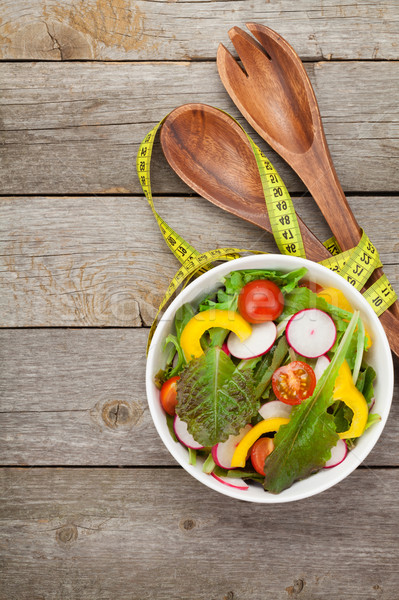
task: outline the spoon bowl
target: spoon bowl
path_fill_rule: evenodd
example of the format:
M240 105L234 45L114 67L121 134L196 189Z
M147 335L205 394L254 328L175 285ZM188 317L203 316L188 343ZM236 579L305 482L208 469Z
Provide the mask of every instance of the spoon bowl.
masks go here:
M255 157L246 134L236 122L226 113L205 104L189 104L178 107L170 113L163 124L160 135L162 149L169 164L185 183L202 196L221 208L272 233L269 217L267 213L262 185ZM300 228L307 256L310 260L319 261L331 256L328 251L298 217Z

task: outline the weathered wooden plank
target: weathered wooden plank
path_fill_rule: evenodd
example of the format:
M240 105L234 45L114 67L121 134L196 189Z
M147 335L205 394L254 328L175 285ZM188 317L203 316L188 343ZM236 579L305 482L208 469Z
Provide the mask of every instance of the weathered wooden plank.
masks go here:
M76 600L117 598L121 600L167 599L192 600L227 599L253 600L297 598L327 600L334 598L349 598L353 600L396 600L399 581L397 562L397 539L399 474L397 470L359 470L336 487L312 498L295 503L265 506L236 501L209 490L181 470L81 469L2 469L1 475L4 498L1 504L3 564L0 594L9 600L31 600L35 598L66 598Z
M105 193L115 191L138 193L140 189L134 166L139 143L150 129L171 109L186 102L203 102L223 108L237 118L238 114L220 82L214 62L194 63L4 63L0 65L0 78L3 82L2 99L3 129L2 133L3 151L0 173L2 184L0 191L5 194L44 194ZM307 69L315 88L333 158L343 187L350 191L395 191L399 189L399 174L396 166L398 151L399 70L395 62L354 62L339 63L308 63ZM188 191L164 162L155 157L157 168L153 169L154 192L169 194ZM298 177L268 148L267 153L291 191L304 189ZM265 144L254 134L254 138L265 149Z
M148 329L33 329L29 330L0 330L0 361L2 365L0 383L0 408L2 425L0 429L1 464L30 465L170 465L176 464L162 443L152 423L147 404L145 388L145 351ZM371 465L399 466L399 382L397 382L390 416L382 436L364 464Z
M0 295L0 326L22 327L39 326L138 326L151 324L170 280L180 266L165 244L145 198L120 196L116 197L92 197L34 198L18 197L2 198L0 202L0 282L2 291ZM201 251L230 246L274 252L276 248L272 237L264 231L225 212L199 197L185 198L158 198L156 204L160 213L174 229ZM399 288L398 249L399 208L394 197L350 197L350 203L356 216L379 250L387 275L395 287ZM329 231L311 198L294 198L298 212L321 240L329 238Z
M90 329L70 330L34 330L4 330L0 333L2 361L1 389L2 435L2 464L15 464L132 465L176 465L157 434L148 411L145 388L145 352L148 329L114 330L94 330Z
M374 59L398 59L397 26L399 12L394 2L359 2L339 0L297 0L294 4L290 0L216 1L200 2L196 1L162 2L123 0L31 0L28 6L21 0L3 0L0 33L2 40L0 58L5 59L30 59L53 60L87 59L104 60L192 60L215 57L219 41L226 42L228 29L234 25L242 26L249 21L263 22L286 37L303 58Z

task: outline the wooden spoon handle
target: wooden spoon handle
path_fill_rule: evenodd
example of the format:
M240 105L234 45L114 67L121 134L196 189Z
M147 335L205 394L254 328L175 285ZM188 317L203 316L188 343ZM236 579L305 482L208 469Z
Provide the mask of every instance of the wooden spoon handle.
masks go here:
M239 203L234 203L231 199L226 196L221 203L215 196L210 196L204 188L200 192L202 196L214 204L226 211L237 216L242 219L254 224L268 232L273 234L268 214L264 202L262 207L256 204L247 205L244 200ZM297 214L299 228L302 236L307 259L318 262L332 257L327 249L305 224ZM195 185L191 184L194 190ZM209 175L209 180L211 179L211 175Z
M304 245L307 259L317 262L324 260L331 257L330 253L314 234L310 231L298 215L298 223L301 233Z

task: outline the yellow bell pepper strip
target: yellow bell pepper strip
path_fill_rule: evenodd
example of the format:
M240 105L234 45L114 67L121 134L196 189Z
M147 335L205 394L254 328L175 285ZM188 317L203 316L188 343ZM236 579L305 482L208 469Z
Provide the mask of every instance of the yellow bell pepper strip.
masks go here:
M328 303L338 307L348 312L354 313L354 309L347 299L342 291L338 289L331 287L327 287L320 291L317 296L325 299ZM367 339L367 344L366 349L368 350L372 344L371 337L365 328L365 335Z
M353 383L351 370L345 359L340 369L335 384L333 395L333 399L343 401L353 412L353 416L351 424L348 430L337 434L342 439L360 437L363 433L365 429L368 417L368 406L364 397Z
M231 463L231 468L240 467L244 467L247 459L248 452L252 446L261 435L272 432L277 432L281 425L287 424L290 420L287 418L278 418L276 417L263 420L256 424L242 439L237 446L234 452Z
M252 334L252 327L240 314L234 311L215 309L211 309L199 313L192 317L183 330L180 340L181 346L187 361L202 355L203 353L200 343L201 336L209 329L215 327L219 327L233 331L239 337L240 341L244 341Z
M353 313L353 307L346 298L344 294L341 290L331 287L327 287L318 292L317 296L325 299L329 303L348 312Z

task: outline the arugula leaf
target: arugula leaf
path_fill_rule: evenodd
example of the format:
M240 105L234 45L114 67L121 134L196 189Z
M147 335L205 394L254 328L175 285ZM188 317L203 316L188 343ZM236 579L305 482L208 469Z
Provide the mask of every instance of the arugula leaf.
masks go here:
M199 308L200 311L216 308L224 310L237 310L238 295L243 286L252 281L259 279L268 279L278 285L284 295L290 293L297 285L307 272L307 268L301 268L288 273L284 273L279 271L272 271L261 269L253 269L233 271L224 278L224 288L214 292L201 301Z
M209 346L213 347L216 346L221 347L223 344L229 332L229 330L218 327L214 327L214 328L209 329L208 333L209 337Z
M205 446L212 446L219 442L225 441L231 434L236 435L251 419L258 412L260 402L255 399L254 386L252 379L252 370L235 365L231 359L218 347L212 347L207 349L203 355L191 361L180 373L180 379L177 384L177 397L178 401L176 411L180 418L187 423L188 430L197 442Z
M163 347L164 351L171 345L168 352L165 369L158 372L155 378L157 387L162 387L162 384L170 378L178 374L186 363L185 357L180 344L181 333L188 322L195 314L194 308L188 303L186 303L177 310L175 316L175 323L176 335L170 334L166 337ZM177 361L174 360L177 353Z
M217 466L214 466L213 473L221 477L239 478L246 479L251 479L255 481L262 482L264 476L254 471L249 471L238 469L228 469L230 470L223 469Z
M287 355L288 349L288 344L284 335L273 348L269 352L262 356L260 362L257 366L254 372L253 377L256 384L255 395L257 399L262 397L266 389L270 383L275 370L280 367Z
M175 442L178 442L178 440L174 430L174 417L166 413L166 420L170 435Z
M194 308L188 303L183 304L176 312L175 316L175 320L176 336L179 343L180 341L181 334L186 325L195 314Z
M360 372L357 381L356 386L365 398L368 404L370 404L374 396L374 390L373 383L376 377L376 373L374 369L370 366L366 366L366 368Z
M170 378L178 374L183 367L186 362L182 349L177 339L173 334L169 334L166 338L164 342L164 351L170 343L173 346L169 352L169 357L167 361L165 370L157 374L157 376L159 379L162 372L162 384ZM175 366L173 366L174 356L175 358L176 352L178 356Z
M341 401L337 401L331 406L336 428L337 433L343 432L348 430L352 421L353 415L353 411L345 403Z
M324 299L305 287L300 287L295 289L284 297L285 303L283 311L277 320L280 322L285 320L288 317L302 310L309 308L316 308L322 310L330 315L333 319L339 331L345 331L352 317L352 313L330 304Z
M356 310L350 322L333 359L322 375L312 396L293 409L289 423L281 427L274 438L275 448L265 461L265 475L264 488L273 493L278 493L287 488L296 480L304 478L320 469L331 456L331 449L339 439L337 434L333 415L326 411L332 402L334 385L340 368L345 358L359 315Z
M223 288L211 293L203 299L199 305L199 312L215 308L222 310L231 310L236 311L238 303L238 292L231 294L227 293L224 288Z
M308 270L304 267L288 273L284 273L279 271L273 271L261 269L252 269L236 271L231 272L224 280L226 291L229 295L230 294L240 291L243 286L252 281L260 279L266 279L274 282L281 290L283 294L287 294L295 288L300 280L304 277Z
M365 343L365 330L362 319L360 318L358 319L357 334L357 342L356 349L355 358L352 370L353 381L356 386L356 384L360 370L364 351Z

